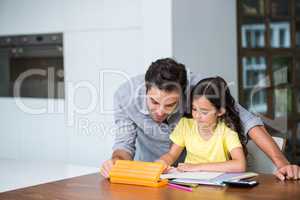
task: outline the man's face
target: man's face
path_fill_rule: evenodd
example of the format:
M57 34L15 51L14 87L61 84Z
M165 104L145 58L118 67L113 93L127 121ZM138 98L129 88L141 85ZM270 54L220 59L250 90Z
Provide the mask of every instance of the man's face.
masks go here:
M160 123L164 121L168 116L168 115L172 113L178 104L178 103L180 99L180 93L177 91L167 91L161 90L154 86L153 86L148 90L147 95L147 103L148 109L153 120L156 122Z

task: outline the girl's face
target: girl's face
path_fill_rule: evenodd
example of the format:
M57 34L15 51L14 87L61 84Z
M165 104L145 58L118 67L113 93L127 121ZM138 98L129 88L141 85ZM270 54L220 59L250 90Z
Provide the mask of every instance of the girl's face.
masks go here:
M201 97L194 98L192 104L192 115L194 119L197 123L198 124L198 128L203 129L209 129L215 126L218 120L218 116L219 117L225 113L225 111L219 112L215 107L205 96L201 96Z

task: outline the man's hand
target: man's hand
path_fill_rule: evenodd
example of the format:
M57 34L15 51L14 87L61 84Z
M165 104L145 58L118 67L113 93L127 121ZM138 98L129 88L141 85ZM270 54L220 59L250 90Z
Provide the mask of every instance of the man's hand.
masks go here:
M110 160L107 160L102 164L101 171L100 171L102 176L106 178L109 178L109 174L113 166L117 160L132 160L131 154L126 151L127 150L118 149L113 152L112 157Z
M109 172L110 172L112 168L115 163L115 160L109 159L111 160L107 160L102 164L101 171L100 171L102 176L106 178L109 178Z
M284 180L299 180L300 178L300 167L296 165L292 165L288 164L290 165L286 165L280 168L275 172L275 176L281 180L283 181Z

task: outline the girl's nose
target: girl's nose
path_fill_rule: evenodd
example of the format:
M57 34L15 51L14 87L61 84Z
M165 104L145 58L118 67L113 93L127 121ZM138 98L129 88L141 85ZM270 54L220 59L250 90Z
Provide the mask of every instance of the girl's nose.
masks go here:
M195 116L198 120L199 119L201 118L201 114L198 112L197 111Z

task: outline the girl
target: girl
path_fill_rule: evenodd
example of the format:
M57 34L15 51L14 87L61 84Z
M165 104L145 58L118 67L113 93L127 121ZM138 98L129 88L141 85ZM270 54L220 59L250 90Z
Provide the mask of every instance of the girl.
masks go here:
M160 158L159 162L163 162L167 166L171 166L178 158L185 147L187 154L184 163L179 164L177 168L180 171L208 171L231 172L245 172L246 164L245 156L243 152L243 148L245 143L245 138L242 134L242 128L238 113L235 107L235 101L231 95L225 80L220 77L214 77L201 80L193 89L191 94L192 106L192 118L182 118L170 136L170 138L173 143L168 153L167 153Z

